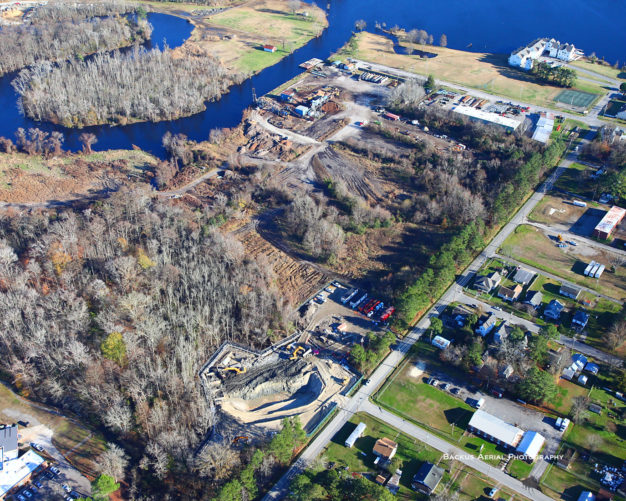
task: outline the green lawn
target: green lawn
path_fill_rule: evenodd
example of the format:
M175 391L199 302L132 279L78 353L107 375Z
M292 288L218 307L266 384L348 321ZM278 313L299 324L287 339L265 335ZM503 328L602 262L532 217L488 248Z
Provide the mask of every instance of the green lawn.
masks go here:
M416 423L455 441L461 437L473 412L472 408L463 401L452 396L437 388L422 382L427 375L423 374L417 377L412 376L411 372L415 367L415 361L411 360L376 397L377 402L397 414L408 418Z
M410 437L365 413L357 413L349 421L333 438L331 442L322 453L325 463L334 462L336 468L349 467L349 472L367 475L376 474L379 470L373 462L375 458L371 451L376 440L383 437L390 438L398 443L397 457L402 461L402 475L398 495L399 499L428 499L416 494L410 487L411 480L423 462L427 461L437 464L446 470L444 477L435 493L444 495L456 492L460 501L485 501L488 490L494 486L493 481L457 461L443 460L442 453ZM344 446L345 440L360 421L365 423L367 427L362 437L349 449ZM524 499L518 495L514 496L506 490L500 490L497 495L508 501L512 499ZM491 449L484 447L483 454L490 453Z
M582 259L578 259L573 252L568 252L557 247L554 241L550 240L543 232L529 225L519 225L507 239L502 246L502 251L519 261L539 269L587 287L605 295L621 300L626 296L626 269L620 266L615 274L608 271L603 274L602 278L598 280L586 277L582 273L586 264Z
M509 474L515 478L522 480L528 477L535 463L528 463L524 461L516 459L509 464L508 469Z
M555 188L580 195L591 199L595 194L594 189L597 182L589 177L596 170L582 164L573 163L569 168L565 170L557 180L555 184Z
M619 79L626 80L626 72L625 72L618 68L614 68L608 65L592 63L588 61L584 61L576 61L571 63L572 65L615 79ZM583 77L586 74L582 74Z

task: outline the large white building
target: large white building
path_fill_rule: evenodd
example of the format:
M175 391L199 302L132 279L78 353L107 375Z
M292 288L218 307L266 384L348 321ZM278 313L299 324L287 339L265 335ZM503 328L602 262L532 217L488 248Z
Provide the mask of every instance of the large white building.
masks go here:
M561 60L565 62L569 62L583 55L582 51L576 49L573 44L562 44L558 41L554 39L540 38L523 47L512 52L508 60L510 65L516 67L526 70L531 70L535 60L544 55Z

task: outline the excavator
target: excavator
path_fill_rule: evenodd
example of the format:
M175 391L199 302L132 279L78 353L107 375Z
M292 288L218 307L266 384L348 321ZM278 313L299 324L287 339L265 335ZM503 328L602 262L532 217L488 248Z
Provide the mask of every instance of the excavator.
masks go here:
M297 346L299 347L296 347L292 354L290 358L290 360L295 360L298 358L300 351L305 351L305 348L301 346Z
M237 444L240 440L241 441L246 444L248 443L250 439L249 438L248 436L238 436L234 438L232 442L233 444Z
M222 372L232 371L236 373L237 374L241 374L246 373L247 369L245 367L241 368L237 367L228 367L220 370L222 370Z

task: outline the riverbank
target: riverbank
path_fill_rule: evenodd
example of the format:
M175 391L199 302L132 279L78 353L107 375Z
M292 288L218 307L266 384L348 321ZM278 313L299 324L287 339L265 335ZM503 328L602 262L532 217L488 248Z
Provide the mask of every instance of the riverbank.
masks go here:
M387 37L367 32L362 32L355 35L354 44L348 44L338 53L336 57L351 57L395 67L423 75L432 75L436 78L501 96L545 107L556 108L555 98L565 89L537 82L530 76L509 66L506 55L464 51L436 46L424 46L400 41L400 46L410 50L431 52L436 56L423 58L418 55L399 54L394 51L394 42ZM575 86L575 90L601 95L607 91L603 86L588 81L579 81Z
M235 4L226 2L226 8L218 12L208 14L212 9L190 4L147 2L155 11L171 14L186 19L195 26L190 38L177 50L181 55L199 53L208 53L219 59L229 71L245 76L257 73L263 69L273 65L323 32L329 26L325 11L314 5L303 4L299 9L292 10L287 0L250 0ZM276 51L268 52L263 50L263 45L273 45Z

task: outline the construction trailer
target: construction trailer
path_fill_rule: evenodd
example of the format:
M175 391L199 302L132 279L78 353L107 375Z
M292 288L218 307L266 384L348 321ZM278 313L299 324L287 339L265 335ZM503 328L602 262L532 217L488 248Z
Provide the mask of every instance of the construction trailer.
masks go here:
M357 426L345 441L345 446L349 448L351 448L355 443L357 439L361 437L366 428L366 424L361 422Z
M583 273L585 276L589 276L591 271L597 264L595 261L591 261L587 266L584 271Z

